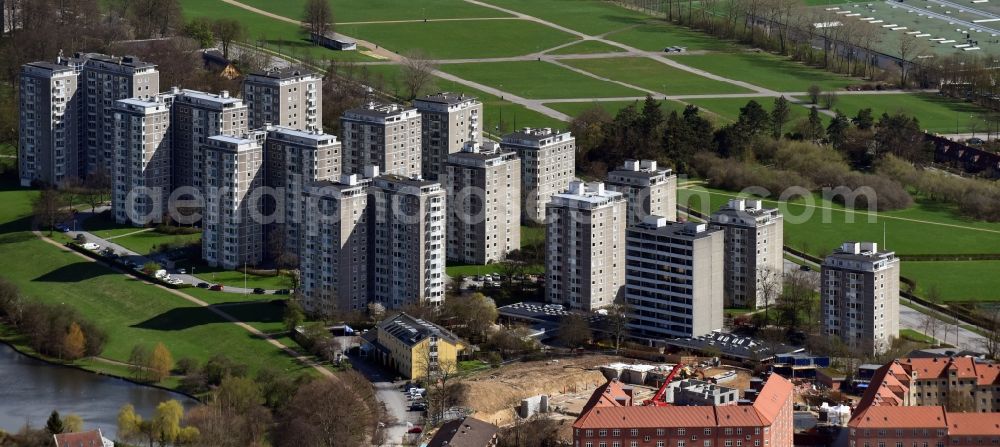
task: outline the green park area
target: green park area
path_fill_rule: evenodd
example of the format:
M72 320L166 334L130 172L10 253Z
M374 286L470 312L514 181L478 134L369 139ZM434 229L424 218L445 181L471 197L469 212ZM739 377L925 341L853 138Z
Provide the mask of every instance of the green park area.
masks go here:
M576 36L530 21L511 19L505 20L417 22L341 25L337 27L338 32L376 44L402 54L418 50L428 57L436 59L485 58L519 56L540 52L575 40Z
M110 239L110 241L137 253L144 255L160 250L165 244L173 248L177 248L196 243L200 241L201 233L187 234L178 234L174 235L161 233L151 229L150 230L125 234Z
M499 274L503 273L503 268L502 264L498 263L483 265L473 265L456 263L452 262L447 265L446 269L446 273L449 277L464 276L474 276L490 274ZM544 244L545 234L545 228L541 226L527 226L521 225L521 247L538 246ZM525 270L525 274L544 274L544 266L540 265L528 265Z
M546 54L551 55L593 54L625 52L624 49L594 40L580 41L558 49L547 51Z
M614 116L622 109L630 105L634 105L637 109L641 110L644 101L634 100L632 101L596 101L574 102L550 103L545 103L546 106L559 111L573 117L579 116L582 113L595 107L599 107L605 110L609 115ZM686 105L682 102L670 100L659 100L660 108L666 116L671 112L676 111L682 113Z
M31 199L37 195L36 191L17 189L8 185L0 189L0 201L6 205L0 210L0 245L5 253L31 254L31 263L18 256L0 256L0 275L16 285L26 299L50 304L70 306L107 333L108 340L101 357L118 362L127 362L132 349L137 344L151 345L162 341L172 353L174 359L191 358L204 361L216 354L223 354L255 371L267 365L298 374L305 372L304 367L275 347L216 315L206 308L199 307L170 291L122 274L37 238L30 231ZM258 303L243 309L239 303L226 306L226 311L252 325L270 327L281 322L281 312L261 312ZM96 370L115 372L111 366L91 359L80 362L80 366ZM168 381L163 384L174 386L175 382Z
M747 89L730 83L714 80L673 67L650 58L606 58L602 59L582 59L561 61L563 63L599 76L627 83L639 87L668 95L686 95L740 93L749 93Z
M997 114L974 104L930 93L911 94L847 95L839 95L833 108L853 117L860 109L871 108L876 118L885 113L892 114L900 112L917 118L922 128L932 132L943 133L968 133L973 132L986 133L988 125L995 132Z
M846 241L874 241L900 255L932 254L937 255L1000 254L1000 224L971 220L958 215L952 206L944 205L918 197L915 204L907 209L877 213L845 210L841 205L814 197L811 204L799 198L788 203L765 199L763 204L778 207L784 214L784 244L821 257L826 255ZM935 286L941 301L1000 301L1000 261L902 261L902 275L917 281L917 294L926 297L931 288ZM716 210L728 200L741 195L733 192L699 187L680 189L678 201L706 214Z
M257 288L261 288L269 290L286 289L293 289L293 281L288 275L266 275L244 274L243 272L210 267L203 264L195 268L194 272L195 276L204 281L211 284L221 284L229 287L248 288L252 289Z
M423 0L419 1L405 0L328 0L338 23L344 23L370 21L390 21L436 19L475 18L509 17L509 15L495 9L481 6L459 0ZM306 5L306 0L240 0L244 4L290 18L301 19Z
M839 90L849 85L862 83L860 79L841 76L811 67L792 61L787 58L766 53L744 51L726 54L692 55L675 59L681 63L717 75L746 82L776 91L789 92L806 92L811 85L817 85L824 90Z
M622 8L603 0L487 0L485 2L501 7L530 15L586 34L596 35L642 24L650 17L642 13Z
M519 61L509 62L450 64L440 66L440 70L475 82L497 88L523 97L540 99L638 96L644 96L643 92L609 82L602 81L544 61Z
M653 21L647 24L631 27L626 27L621 30L607 35L606 39L625 44L646 51L662 52L664 48L674 46L685 47L688 52L697 51L713 51L726 52L738 49L734 44L695 30L664 22ZM682 63L688 57L684 56L675 58Z

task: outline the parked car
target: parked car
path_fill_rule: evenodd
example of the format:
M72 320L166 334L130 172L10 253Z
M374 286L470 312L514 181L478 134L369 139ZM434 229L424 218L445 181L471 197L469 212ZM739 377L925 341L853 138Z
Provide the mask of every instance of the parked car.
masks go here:
M291 292L287 289L279 289L274 292L275 295L289 295L290 293Z
M254 294L265 294L265 289L261 288L257 287L259 288L254 288L253 291Z
M177 272L179 274L186 274L186 269L182 268L180 269L178 269Z
M984 144L986 142L982 139L977 137L974 137L967 140L968 144L976 146L980 146Z
M93 251L96 251L100 249L100 245L95 243L86 243L81 246L85 249Z
M799 268L799 270L804 271L809 271L812 269L807 265L800 265Z
M175 278L172 278L166 281L172 285L179 285L183 283L183 281L179 279Z
M417 402L419 403L415 403L410 406L410 411L423 411L427 410L427 404L423 402Z
M65 233L70 231L70 230L66 225L62 224L59 224L54 227L59 231Z
M418 434L422 433L422 427L418 426L414 426L408 430L408 433L414 434Z
M222 291L223 289L223 285L219 284L213 284L209 289L213 291Z
M206 289L210 287L210 284L209 284L205 282L200 282L196 285L199 289L200 288Z

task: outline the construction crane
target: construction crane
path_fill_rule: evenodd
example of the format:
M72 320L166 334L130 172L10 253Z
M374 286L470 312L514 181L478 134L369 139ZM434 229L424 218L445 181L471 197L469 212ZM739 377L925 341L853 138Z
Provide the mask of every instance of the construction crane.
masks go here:
M665 393L668 386L676 375L683 369L684 365L680 363L677 363L665 378L664 381L652 398L643 401L643 406L669 406L670 404L664 400Z

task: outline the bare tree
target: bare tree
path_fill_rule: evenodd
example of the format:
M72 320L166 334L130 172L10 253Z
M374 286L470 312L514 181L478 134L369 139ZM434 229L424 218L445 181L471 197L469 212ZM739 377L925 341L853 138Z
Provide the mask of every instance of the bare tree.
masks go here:
M433 86L434 81L434 77L433 73L436 69L436 65L423 51L415 50L406 54L403 61L402 74L402 81L406 90L407 99L412 100Z
M929 336L937 341L937 333L939 326L939 320L932 315L928 314L922 314L921 321L921 325L924 334Z
M613 340L615 348L616 354L620 352L620 347L628 333L628 318L629 308L628 303L623 301L622 303L617 303L607 308L608 314L608 330Z
M38 197L34 200L33 207L33 212L35 224L47 229L50 236L55 226L70 218L70 214L66 208L67 204L65 198L59 191L50 188L42 190Z
M782 271L769 266L760 269L757 273L757 277L755 295L755 307L764 309L764 325L769 324L769 311L772 304L774 304L781 295L783 286L782 282L783 278Z
M426 399L428 404L428 413L434 423L440 421L448 409L457 403L462 389L455 380L458 372L457 362L453 360L444 360L437 356L437 352L431 350L429 346L423 349L418 349L414 364L421 375L420 379L427 387Z
M232 43L245 37L245 28L242 22L234 19L224 19L218 19L213 22L212 31L222 47L223 57L229 60L229 51Z
M900 39L898 48L900 60L900 79L899 84L901 88L906 88L908 84L908 76L913 64L915 60L925 52L927 48L922 39L917 38L913 35L909 34L903 34Z
M313 41L315 41L333 31L333 16L328 0L308 0L305 6L303 26L305 30Z
M995 360L1000 359L1000 307L993 306L991 310L982 309L981 313L988 321L988 325L983 328L986 332L981 343L984 350L988 357Z

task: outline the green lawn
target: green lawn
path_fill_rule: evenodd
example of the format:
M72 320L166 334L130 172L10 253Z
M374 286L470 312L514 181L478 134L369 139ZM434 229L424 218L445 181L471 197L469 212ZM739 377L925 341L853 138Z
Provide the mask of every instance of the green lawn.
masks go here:
M485 0L489 3L537 17L580 32L592 35L601 34L644 23L648 19L647 15L619 7L602 0Z
M632 96L643 96L643 92L612 83L599 80L547 62L529 61L517 62L454 64L442 65L441 70L469 80L510 92L523 97L540 99L555 98L607 97Z
M845 211L842 206L816 199L814 206L825 207L830 209L809 207L800 200L790 203L782 203L764 199L765 205L777 206L785 215L784 234L784 243L821 257L849 240L882 242L884 232L888 249L895 251L899 254L935 254L1000 253L1000 234L976 230L981 228L1000 232L1000 223L992 223L969 220L957 215L952 208L920 199L911 209L876 213L870 223L868 213ZM700 193L693 193L690 188L679 189L679 204L687 203L699 211L711 213L737 194L732 192L699 188ZM897 218L920 220L928 223L903 220ZM710 204L701 204L706 196ZM853 222L847 221L853 215Z
M660 22L654 22L633 27L607 35L608 39L647 51L662 51L665 47L676 46L686 47L690 51L708 50L713 51L733 51L736 47L731 43L698 31L672 24ZM682 63L687 56L676 59Z
M553 55L582 54L593 54L604 53L623 52L626 50L599 41L591 40L585 40L559 49L546 52L546 54Z
M195 275L202 280L211 284L222 284L225 286L237 287L241 288L244 287L244 273L238 271L217 269L202 265L195 269ZM284 275L278 276L265 276L253 275L247 274L245 283L247 288L262 288L270 290L283 289L290 289L294 286L290 277Z
M300 59L307 57L322 59L333 59L349 61L368 61L375 60L356 51L335 51L315 45L307 40L300 27L294 24L268 17L225 3L220 0L179 0L182 6L185 19L204 17L212 19L224 17L238 20L246 26L246 35L244 40L248 42L260 42L268 48ZM280 2L270 2L275 5Z
M329 0L336 23L365 21L411 20L465 18L505 17L509 14L489 8L476 5L459 0ZM302 19L306 0L241 0L241 2L254 7L288 17Z
M727 54L693 55L677 58L678 62L722 76L743 81L773 90L787 92L806 92L811 85L818 85L825 90L841 89L846 86L861 83L858 79L844 77L792 61L784 57L763 53L743 52Z
M726 121L731 122L735 122L738 118L741 107L746 106L749 101L754 100L758 102L763 108L769 112L773 109L774 97L758 97L756 98L726 98L692 99L687 101L702 109L713 113L721 117ZM784 127L786 132L792 129L797 121L808 118L809 112L809 108L794 104L789 104L790 115L788 124ZM830 121L831 117L821 113L819 114L825 125Z
M733 84L710 79L669 66L649 58L606 58L604 59L589 59L565 60L561 62L597 75L668 95L730 93L745 93L750 91Z
M907 277L917 279L917 294L922 297L927 297L931 290L935 288L942 301L1000 301L1000 261L929 261L923 262L909 261L902 264L902 274Z
M501 264L497 263L482 265L475 265L452 263L446 266L446 274L451 277L460 276L473 276L491 274L498 274L502 273ZM521 225L521 246L525 247L544 243L545 233L545 228L540 226L529 226ZM544 271L544 266L538 265L531 265L526 268L526 273L531 274L542 274Z
M643 101L597 101L566 103L547 103L544 105L574 117L594 107L601 107L613 117L622 109L630 105L635 105L640 111L643 105ZM680 102L671 100L660 100L660 107L666 116L673 111L682 113L686 105Z
M527 226L521 225L521 246L524 247L531 246L544 243L545 235L545 226Z
M523 55L542 51L575 40L576 36L533 22L513 19L509 20L429 22L347 25L338 26L337 31L349 36L366 40L402 54L412 50L419 50L431 58L445 59L503 57Z
M141 232L123 235L110 240L115 243L135 252L144 255L156 250L161 245L166 243L175 246L179 246L197 243L200 239L201 233L189 234L170 235L152 231Z
M997 115L981 107L974 104L929 93L910 94L864 95L840 95L833 108L841 111L849 116L854 116L861 108L871 108L877 119L883 113L901 112L918 118L922 128L937 133L974 132L986 133L985 119L993 119Z
M565 128L566 123L557 119L539 113L493 95L443 78L435 78L433 87L427 91L446 91L464 93L475 96L483 103L484 112L483 131L493 133L506 133L520 127L551 128ZM381 74L390 84L401 87L400 69L399 65L373 65L366 67L370 72ZM501 127L501 116L503 120Z
M930 344L936 344L937 340L932 337L928 336L924 334L911 329L902 329L898 332L900 337L914 342Z
M106 239L120 236L127 234L145 230L145 228L129 225L119 224L111 219L105 219L104 215L91 217L83 222L84 230L100 238Z
M56 304L68 304L109 333L109 338L102 357L126 362L133 345L163 342L172 352L175 359L190 357L204 360L220 352L254 370L266 365L275 366L290 372L300 373L304 368L281 351L212 313L160 288L123 275L81 258L75 253L61 250L35 237L27 231L30 224L30 200L37 192L9 189L0 190L0 201L6 205L0 209L0 245L5 254L30 254L32 262L24 262L20 256L0 256L0 275L15 283L26 298ZM249 323L271 324L274 316L244 313Z

